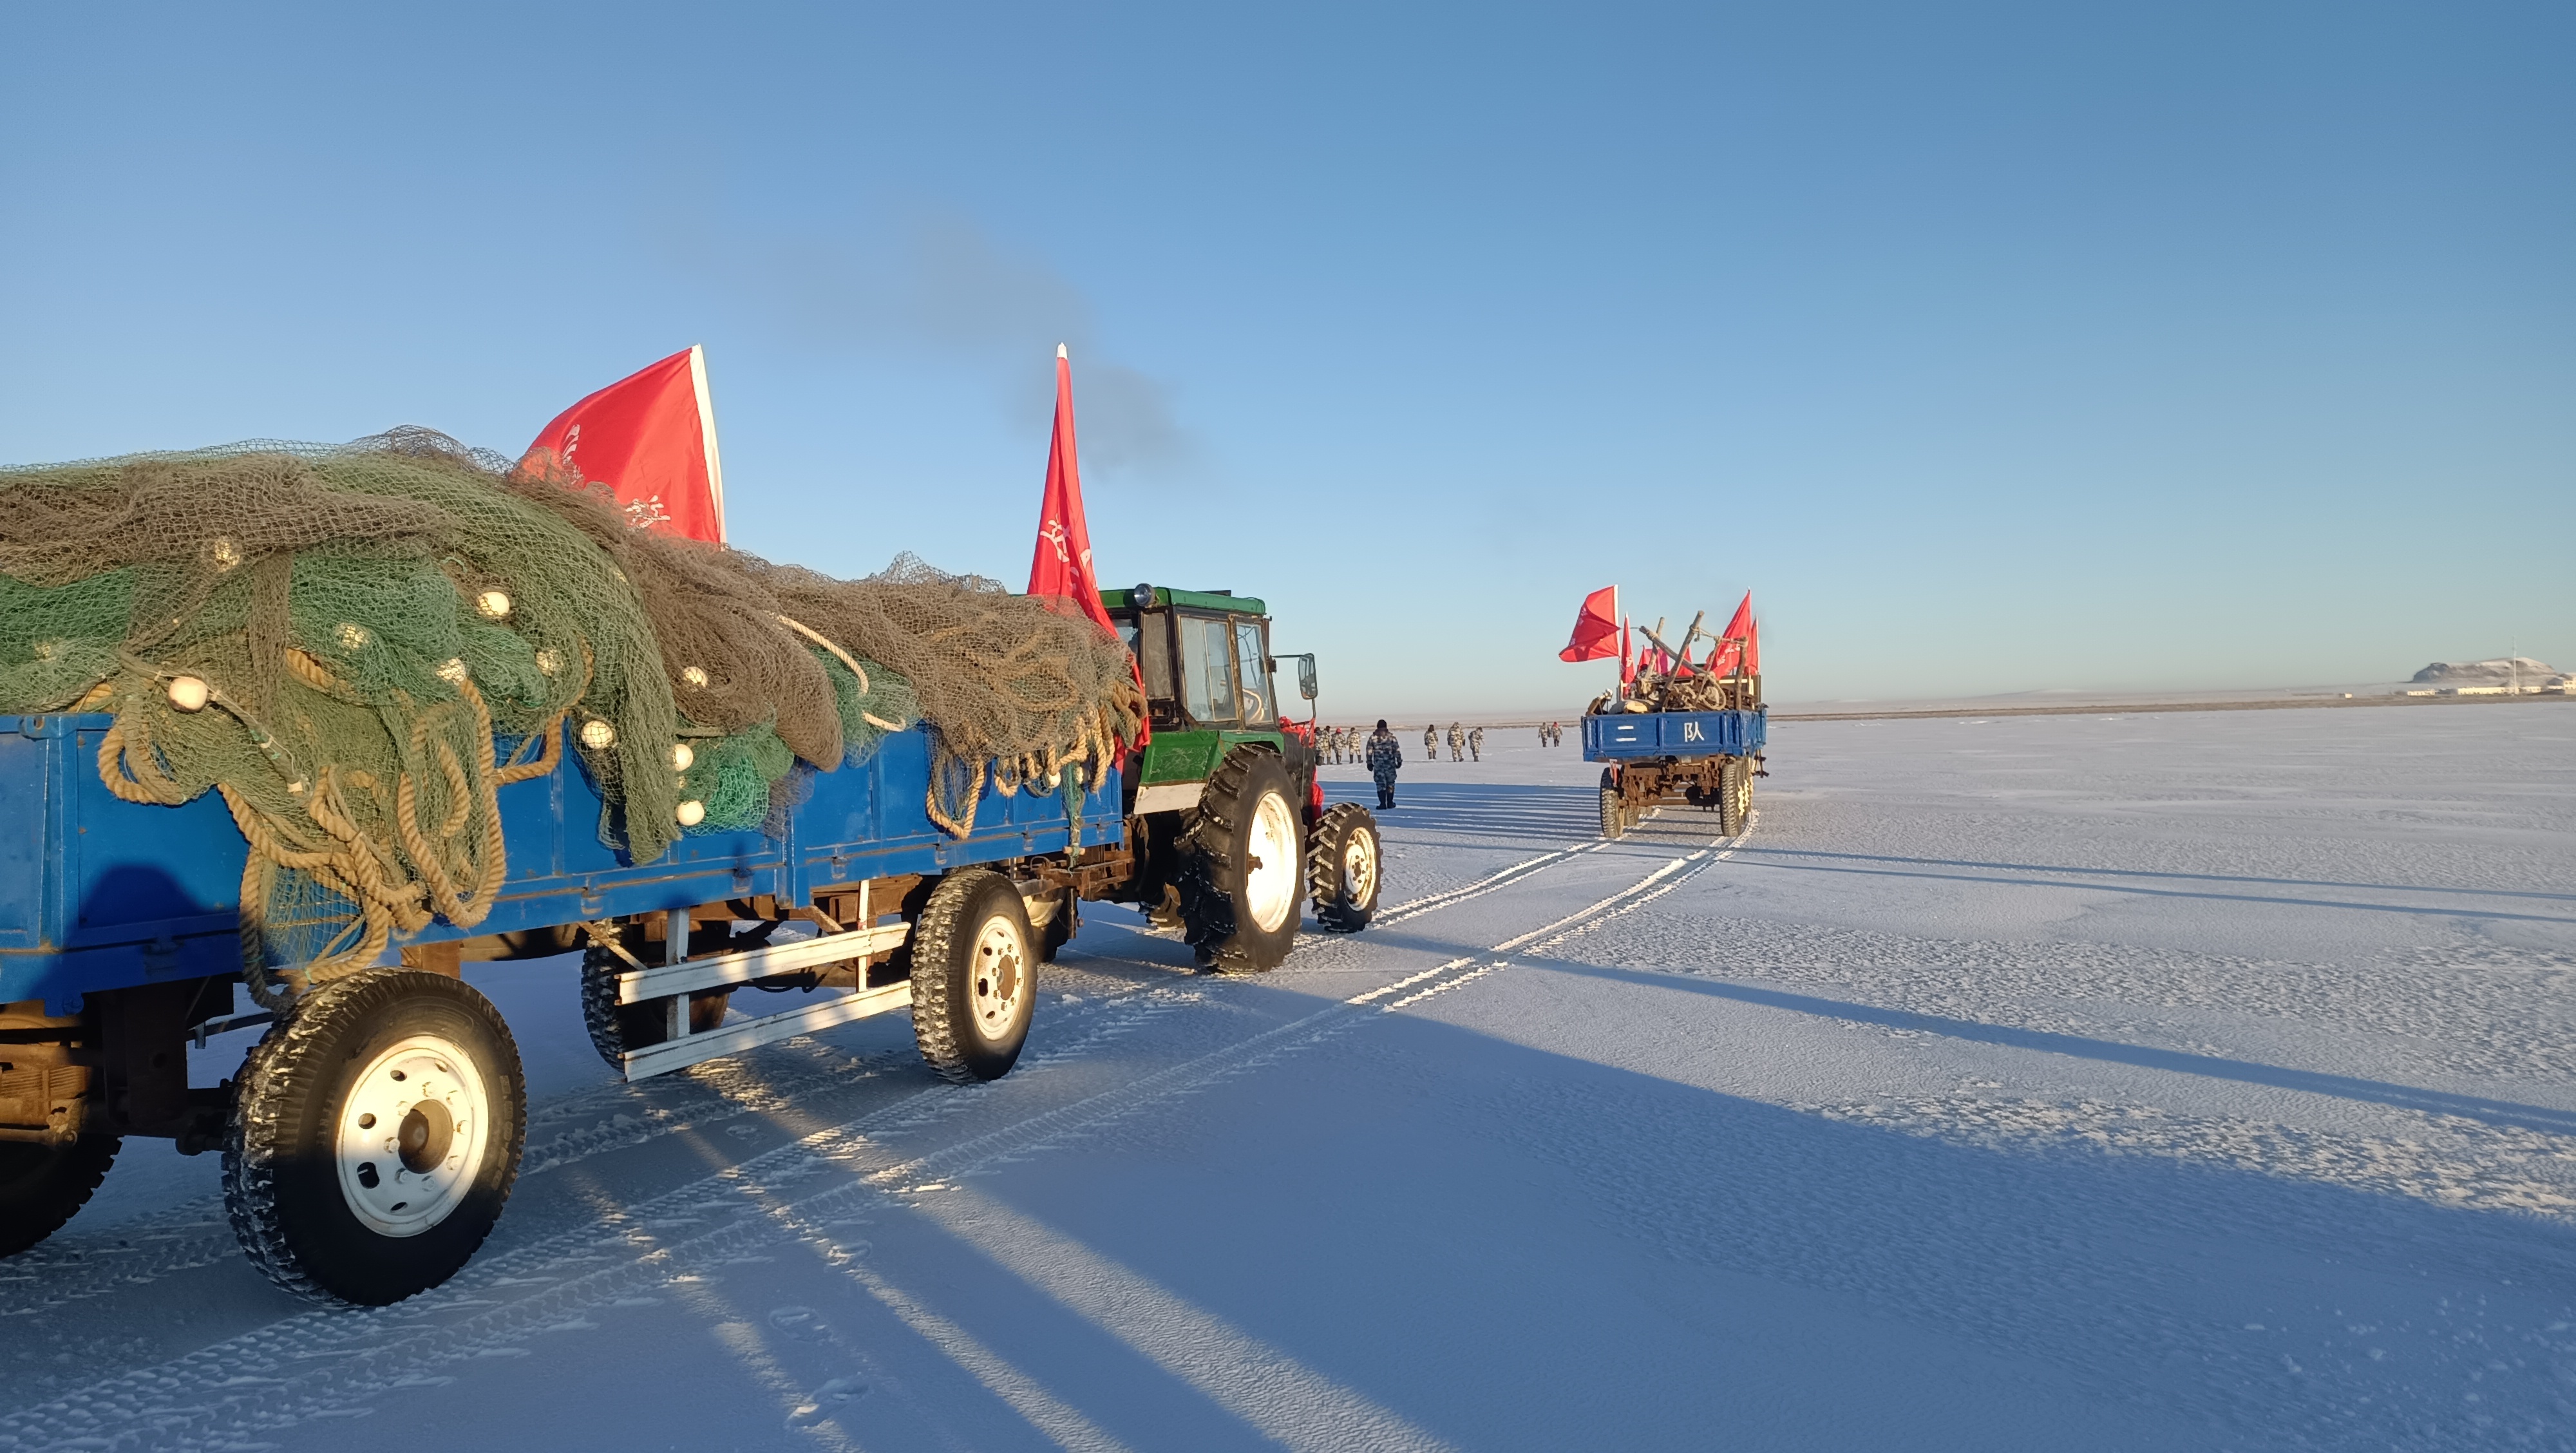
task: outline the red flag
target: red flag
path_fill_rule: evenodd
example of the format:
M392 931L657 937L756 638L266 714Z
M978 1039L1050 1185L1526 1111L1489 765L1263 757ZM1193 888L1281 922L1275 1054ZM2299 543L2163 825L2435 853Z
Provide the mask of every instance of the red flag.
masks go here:
M1117 633L1101 599L1094 568L1079 478L1074 411L1068 351L1060 344L1057 362L1057 399L1041 513L1027 594L1042 598L1061 613L1082 615L1113 636ZM1150 741L1150 723L1140 719L1135 747ZM1140 664L1131 659L1140 691L1143 687Z
M635 528L654 528L716 544L725 540L720 461L702 347L692 346L586 397L555 418L533 441L522 466L557 464L611 488Z
M1751 611L1749 590L1711 653L1707 668L1712 675L1726 676L1735 674L1739 665L1748 676L1760 673L1758 635L1758 626Z
M1048 598L1055 609L1085 616L1114 633L1097 585L1080 486L1068 355L1060 345L1057 363L1057 399L1041 514L1027 594Z
M1635 677L1636 663L1633 657L1629 622L1623 617L1619 629L1619 641L1620 679L1623 686L1631 682Z
M1617 641L1620 630L1615 585L1589 593L1581 606L1569 643L1560 653L1561 661L1576 662L1606 658L1621 654Z

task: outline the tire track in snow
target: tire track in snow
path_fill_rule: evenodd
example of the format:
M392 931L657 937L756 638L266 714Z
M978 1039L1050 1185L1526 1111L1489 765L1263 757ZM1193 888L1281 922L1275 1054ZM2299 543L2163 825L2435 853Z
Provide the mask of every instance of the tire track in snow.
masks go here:
M1459 888L1432 894L1381 911L1372 921L1372 925L1398 923L1419 915L1493 893L1579 855L1596 852L1609 845L1607 839L1573 845L1534 857Z
M581 1312L772 1245L801 1238L796 1226L843 1220L893 1198L936 1191L946 1180L1035 1153L1270 1062L1398 1006L1375 1001L1411 987L1409 1003L1493 970L1479 961L1623 912L1679 886L1748 836L1747 832L1666 862L1637 882L1537 930L1238 1040L1151 1074L902 1159L887 1155L879 1138L1022 1100L1054 1083L1045 1068L1084 1055L1100 1041L1178 1006L1148 994L1130 1015L1029 1061L1022 1074L979 1086L934 1086L654 1196L600 1222L578 1224L475 1261L446 1285L386 1309L315 1309L170 1360L93 1382L40 1405L0 1416L0 1450L134 1446L215 1450L358 1403L445 1364L470 1359L574 1319ZM1531 859L1469 888L1489 893L1595 844ZM667 1241L656 1235L699 1225L711 1214L735 1217L728 1225ZM797 1183L836 1169L844 1174L820 1191L794 1195ZM1433 896L1444 907L1468 890Z
M935 1082L887 1105L674 1188L602 1219L590 1205L566 1206L555 1213L570 1224L526 1244L483 1254L442 1287L384 1309L314 1308L153 1366L117 1374L27 1408L0 1413L0 1450L141 1447L217 1450L402 1384L425 1367L466 1359L575 1319L574 1314L785 1237L776 1233L741 1242L742 1223L665 1247L656 1235L702 1223L709 1212L742 1212L744 1199L710 1200L742 1185L788 1185L829 1167L808 1146L842 1136L857 1141L925 1127L989 1100L1013 1079L960 1088ZM1123 1011L1080 1038L1023 1061L1037 1075L1176 1007L1177 996L1135 995L1116 1002ZM641 1253L625 1265L563 1279L563 1274L612 1258L612 1248ZM350 1393L348 1369L383 1371ZM439 1319L480 1306L493 1309L441 1325ZM684 1246L698 1254L684 1263L671 1254ZM559 1283L547 1290L513 1293L512 1288Z
M647 1082L609 1081L556 1098L530 1114L531 1139L519 1173L520 1183L603 1154L789 1107L801 1098L837 1092L918 1064L912 1049L853 1054L801 1036L782 1043L786 1056L756 1052L709 1062L674 1076ZM104 1229L95 1236L61 1235L0 1265L0 1319L37 1315L68 1303L111 1294L240 1256L220 1195L203 1195L138 1221ZM1085 1002L1073 1015L1077 1027L1134 996ZM543 1140L536 1138L545 1125L590 1121Z
M1665 864L1635 884L1576 913L1495 946L1488 954L1504 954L1523 948L1551 949L1610 919L1618 918L1674 891L1709 868L1732 857L1750 836L1759 819L1758 810L1748 814L1745 826L1733 839L1721 839ZM1439 968L1357 996L1346 1002L1357 1005L1444 974L1448 976L1382 1006L1387 1013L1450 991L1510 966L1508 959L1498 958L1462 973L1453 972L1488 956L1480 953L1453 960Z

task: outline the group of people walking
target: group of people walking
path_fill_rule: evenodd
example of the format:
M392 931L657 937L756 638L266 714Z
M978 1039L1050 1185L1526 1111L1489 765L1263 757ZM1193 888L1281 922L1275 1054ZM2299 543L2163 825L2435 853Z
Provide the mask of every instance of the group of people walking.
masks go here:
M1322 760L1329 764L1368 764L1368 754L1376 735L1387 734L1390 730L1382 720L1376 734L1357 727L1320 727L1317 732L1317 747ZM1454 722L1446 731L1452 761L1480 760L1484 731L1483 727L1465 728ZM1435 725L1426 727L1424 735L1425 751L1430 760L1438 760L1439 729Z
M1435 723L1424 726L1423 745L1427 759L1437 761L1444 740L1452 762L1480 761L1486 728L1453 722L1444 731ZM1364 765L1374 733L1365 728L1324 726L1317 729L1316 743L1321 760L1332 765ZM1551 747L1564 745L1562 723L1551 721L1538 725L1540 745Z
M1403 761L1400 742L1387 721L1380 718L1372 732L1358 727L1317 727L1314 740L1321 760L1331 765L1364 765L1371 773L1377 790L1379 810L1395 808L1394 785ZM1485 728L1452 721L1444 736L1453 762L1480 760ZM1444 737L1437 724L1427 724L1422 734L1426 759L1436 761ZM1538 727L1542 746L1563 745L1562 724L1550 721Z

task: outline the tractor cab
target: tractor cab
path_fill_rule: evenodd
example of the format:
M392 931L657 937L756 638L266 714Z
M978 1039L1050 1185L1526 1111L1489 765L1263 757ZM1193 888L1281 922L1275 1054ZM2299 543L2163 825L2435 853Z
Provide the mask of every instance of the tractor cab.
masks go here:
M1225 592L1198 592L1138 585L1134 590L1103 592L1103 600L1121 636L1140 663L1154 732L1278 733L1291 712L1283 711L1275 659L1270 653L1266 607L1261 600ZM1312 655L1297 658L1300 694L1309 701L1316 695Z
M1183 810L1195 806L1202 785L1237 746L1263 747L1279 755L1313 812L1315 756L1310 728L1282 707L1278 660L1270 652L1266 605L1257 598L1140 585L1131 590L1103 592L1103 604L1140 666L1148 701L1151 741L1128 781L1135 812ZM1296 688L1307 702L1317 695L1312 657L1296 656Z

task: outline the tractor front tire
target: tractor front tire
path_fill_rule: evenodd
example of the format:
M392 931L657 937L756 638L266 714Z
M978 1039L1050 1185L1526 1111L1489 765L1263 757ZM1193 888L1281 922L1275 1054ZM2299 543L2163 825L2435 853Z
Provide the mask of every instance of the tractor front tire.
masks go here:
M1276 752L1260 747L1238 747L1225 758L1208 782L1197 807L1185 813L1180 882L1185 936L1204 964L1223 972L1264 972L1280 964L1294 945L1306 872L1300 845L1300 815L1287 770Z
M967 869L944 877L925 903L909 941L914 1033L923 1060L944 1079L959 1084L998 1079L1013 1067L1025 1043L1033 1012L1038 947L1018 890L1008 878L987 869Z
M1307 855L1308 891L1319 925L1332 932L1356 932L1366 927L1377 909L1382 881L1383 852L1377 826L1368 810L1355 803L1342 803L1327 810L1313 829Z
M113 1135L81 1135L67 1142L49 1145L19 1142L0 1143L0 1257L13 1255L39 1244L66 1223L85 1204L108 1172L121 1146L121 1138Z
M512 1190L524 1146L526 1093L516 1044L494 1006L460 980L422 971L375 971L323 984L303 996L251 1050L240 1074L228 1129L222 1176L229 1219L247 1255L280 1287L319 1302L386 1306L438 1285L463 1267L493 1229Z

